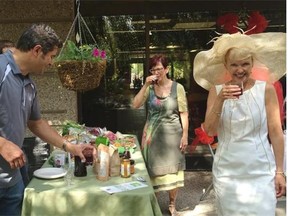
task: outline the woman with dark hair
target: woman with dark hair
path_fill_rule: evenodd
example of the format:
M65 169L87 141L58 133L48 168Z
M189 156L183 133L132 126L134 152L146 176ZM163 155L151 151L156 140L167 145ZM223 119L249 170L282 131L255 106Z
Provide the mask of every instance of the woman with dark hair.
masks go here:
M149 67L151 75L147 77L145 83L133 100L133 108L139 108L146 102L148 114L145 126L144 127L141 147L143 155L151 180L153 186L156 193L160 191L169 191L169 201L170 199L169 210L172 216L178 215L175 207L178 188L184 186L184 180L185 158L184 152L187 146L188 138L188 112L187 101L184 87L180 84L168 78L169 67L168 66L168 59L163 55L156 55L151 58Z

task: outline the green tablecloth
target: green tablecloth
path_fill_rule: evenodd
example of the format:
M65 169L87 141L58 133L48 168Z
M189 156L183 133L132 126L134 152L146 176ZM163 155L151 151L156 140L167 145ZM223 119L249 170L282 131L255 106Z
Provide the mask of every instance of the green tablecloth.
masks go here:
M63 178L50 180L33 178L25 190L22 212L22 216L46 216L51 215L87 216L91 215L96 216L149 216L162 216L162 214L152 187L149 178L138 144L137 149L132 155L132 159L134 159L136 163L134 176L141 176L147 179L147 187L130 191L117 193L111 195L101 190L100 187L118 184L132 181L132 177L128 178L112 177L107 181L103 182L96 179L91 166L87 167L88 176L84 177L74 177L72 186L66 186ZM47 161L42 167L49 167Z

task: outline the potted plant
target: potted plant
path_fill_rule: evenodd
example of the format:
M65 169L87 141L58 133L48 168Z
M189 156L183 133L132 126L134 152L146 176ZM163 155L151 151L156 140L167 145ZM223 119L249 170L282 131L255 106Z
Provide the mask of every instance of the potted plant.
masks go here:
M106 70L106 59L107 61L106 51L96 48L95 45L88 44L82 45L78 47L73 41L67 40L60 52L58 57L56 58L55 62L59 77L64 87L70 90L81 91L85 91L93 89L98 87L100 83L101 79L104 74Z

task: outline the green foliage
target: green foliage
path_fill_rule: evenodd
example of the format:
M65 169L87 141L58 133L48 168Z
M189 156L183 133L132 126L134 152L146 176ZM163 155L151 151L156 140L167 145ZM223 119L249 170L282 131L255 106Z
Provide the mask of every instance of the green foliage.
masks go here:
M62 126L62 136L67 135L69 135L69 130L72 128L80 130L83 129L84 126L72 121L65 121L63 125Z
M56 61L73 60L84 60L96 62L102 60L106 59L106 52L107 51L98 49L95 45L89 44L85 44L81 46L77 47L75 43L73 41L69 40L65 43L63 48L59 55L56 59Z

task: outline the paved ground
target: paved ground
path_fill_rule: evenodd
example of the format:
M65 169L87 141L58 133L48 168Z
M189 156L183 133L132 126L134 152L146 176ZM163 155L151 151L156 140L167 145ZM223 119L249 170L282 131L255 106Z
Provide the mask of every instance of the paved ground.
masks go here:
M205 190L211 183L212 179L211 171L189 171L185 173L185 187L180 189L179 192L176 209L181 212L180 216L216 216L216 208L214 204L215 198L213 188L207 195L204 200L200 201L200 198ZM169 204L168 193L164 192L161 192L159 198L159 204L162 210L163 216L169 216L168 205ZM276 216L286 216L286 197L282 197L282 198L278 200L276 214Z

